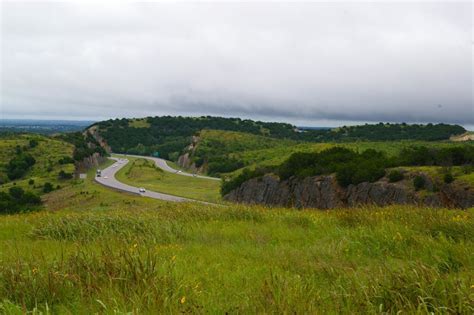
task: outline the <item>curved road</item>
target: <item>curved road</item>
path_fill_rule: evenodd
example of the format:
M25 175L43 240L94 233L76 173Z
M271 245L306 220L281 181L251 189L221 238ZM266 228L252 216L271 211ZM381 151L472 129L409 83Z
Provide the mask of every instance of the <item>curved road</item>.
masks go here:
M101 171L101 177L95 177L95 181L107 187L139 195L161 200L177 202L190 202L188 201L198 202L206 204L212 204L207 202L171 195L152 191L140 192L138 187L136 187L122 183L115 178L116 173L126 165L129 161L125 158L121 159L112 157L111 159L116 161L114 164L106 168ZM177 173L178 171L168 166L165 160L157 158L142 156L134 156L131 157L145 158L154 161L157 166L167 172L175 173L185 176L195 176L192 174L181 172ZM217 178L196 175L195 177L204 178L204 179L221 180Z
M159 158L158 158L147 156L132 155L114 154L116 155L125 158L128 156L138 158L148 159L149 160L154 161L156 166L167 172L174 173L184 176L189 176L199 178L212 180L216 180L220 181L222 179L218 178L212 177L193 174L180 171L174 169L168 165L166 160Z

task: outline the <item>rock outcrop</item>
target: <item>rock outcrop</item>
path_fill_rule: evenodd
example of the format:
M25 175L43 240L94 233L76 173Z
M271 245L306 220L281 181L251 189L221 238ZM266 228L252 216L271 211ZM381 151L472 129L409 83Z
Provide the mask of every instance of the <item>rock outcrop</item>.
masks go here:
M77 162L75 162L75 170L76 174L83 173L87 172L90 168L96 167L103 163L107 160L107 159L108 158L103 156L98 153L94 153L94 154L90 156L85 158L81 161Z
M344 188L338 185L334 176L318 176L301 179L294 177L287 180L280 181L277 176L271 174L258 178L250 179L224 197L227 201L250 204L261 204L275 206L327 209L342 207L352 207L360 205L373 205L384 206L396 204L408 204L423 205L433 207L447 207L466 208L474 206L474 191L472 187L455 184L436 184L427 176L425 180L427 188L421 192L416 192L411 185L411 178L417 174L408 175L407 180L396 183L390 183L385 179L372 183L366 182Z
M205 162L201 165L198 168L196 165L193 161L191 157L192 157L198 145L200 138L199 136L194 136L193 135L191 144L185 149L185 153L178 157L178 159L177 163L180 167L185 169L189 172L203 174L207 172L207 163Z

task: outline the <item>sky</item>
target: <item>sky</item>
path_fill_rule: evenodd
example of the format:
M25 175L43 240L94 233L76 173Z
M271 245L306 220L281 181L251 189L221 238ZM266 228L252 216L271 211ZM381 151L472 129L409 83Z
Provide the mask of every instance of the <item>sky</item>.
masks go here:
M208 115L249 118L268 121L283 121L306 126L334 126L367 122L440 122L461 124L470 128L474 127L473 2L324 2L146 2L35 2L1 1L0 118L99 120L111 118L175 115L191 116Z

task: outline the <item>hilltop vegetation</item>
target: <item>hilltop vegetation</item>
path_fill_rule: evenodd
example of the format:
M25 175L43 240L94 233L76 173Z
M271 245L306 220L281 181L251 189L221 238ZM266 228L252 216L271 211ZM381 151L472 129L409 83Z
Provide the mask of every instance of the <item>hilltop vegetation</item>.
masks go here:
M100 134L107 142L114 152L147 155L158 153L161 157L171 160L176 161L178 157L191 142L192 136L205 129L240 132L275 139L284 139L296 141L315 142L345 142L357 140L371 141L394 140L423 140L427 141L442 140L448 140L451 136L464 133L464 128L456 125L438 124L419 125L397 124L379 124L337 128L332 130L317 130L311 129L299 130L294 126L284 123L272 123L234 118L210 117L176 117L166 116L164 117L151 117L140 119L117 119L100 122L93 125L97 127Z
M141 120L133 119L119 119L100 122L93 125L99 127L100 134L107 142L114 152L119 153L128 153L144 155L150 155L158 151L160 156L172 160L176 160L178 156L191 141L191 137L197 132L204 129L214 129L245 132L253 134L264 135L270 135L276 137L281 137L292 132L292 126L288 124L257 122L249 120L243 120L239 118L201 117L177 117L166 116L162 117L149 117Z

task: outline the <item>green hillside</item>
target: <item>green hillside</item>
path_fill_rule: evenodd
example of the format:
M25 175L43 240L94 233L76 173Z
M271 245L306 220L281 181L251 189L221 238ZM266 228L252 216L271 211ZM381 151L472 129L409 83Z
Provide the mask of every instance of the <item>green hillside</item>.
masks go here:
M274 166L280 164L296 152L318 152L336 146L343 147L360 152L370 149L384 152L390 157L398 155L403 148L416 147L439 148L453 148L461 146L474 147L474 143L469 142L462 144L449 141L418 141L410 140L388 141L368 141L316 143L283 139L277 139L245 133L216 130L204 130L199 133L198 140L194 148L190 153L191 159L198 167L205 163L209 164L207 169L209 174L226 176L240 173L243 167L253 168L263 166Z
M93 125L115 153L127 153L145 155L158 154L162 157L171 160L176 161L178 157L191 142L192 136L205 129L240 132L265 137L269 139L287 139L295 141L317 142L385 141L400 140L412 140L427 141L448 140L451 136L464 133L465 129L459 125L436 124L419 125L415 124L380 124L344 127L333 129L306 129L300 130L296 127L285 123L273 123L240 119L205 116L201 117L177 117L166 116L162 117L150 117L138 119L117 119L100 122Z
M67 177L74 173L74 165L72 159L74 146L66 142L39 135L25 134L15 134L1 137L0 138L0 190L5 191L14 186L21 187L26 190L30 190L41 193L44 185L47 181L55 187L58 185L66 185L71 181L68 179L61 179L59 175L62 170ZM8 176L8 166L11 160L19 155L29 155L33 157L35 161L34 165L28 169L26 173L19 178L11 179ZM30 145L31 141L38 143L34 147Z

